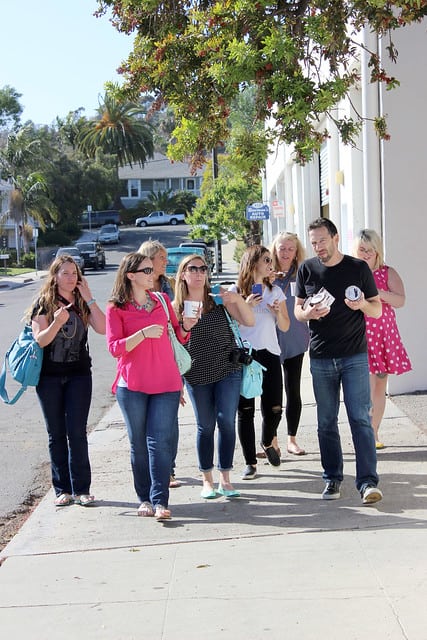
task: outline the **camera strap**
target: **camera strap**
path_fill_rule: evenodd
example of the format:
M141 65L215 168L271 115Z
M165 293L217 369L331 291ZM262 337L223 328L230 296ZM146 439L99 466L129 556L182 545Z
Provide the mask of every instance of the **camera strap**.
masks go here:
M223 305L223 309L230 327L235 339L236 343L238 347L243 349L246 347L245 346L241 337L238 325L236 320L230 316L230 315L225 307Z

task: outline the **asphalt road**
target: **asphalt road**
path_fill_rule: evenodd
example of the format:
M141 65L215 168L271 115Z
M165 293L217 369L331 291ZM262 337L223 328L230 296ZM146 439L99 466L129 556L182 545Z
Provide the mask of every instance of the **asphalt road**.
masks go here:
M29 503L45 489L49 476L49 462L45 426L34 389L29 389L14 406L0 403L0 468L1 472L0 511L0 520L21 509L22 505ZM160 240L166 247L175 246L188 238L189 229L185 224L174 227L154 227L143 229L128 227L121 230L121 244L105 247L107 264L105 270L95 271L89 268L85 274L89 282L92 292L101 305L106 305L118 265L122 256L129 252L137 249L142 241L150 238ZM115 364L105 347L105 337L89 331L89 341L93 364L93 376L94 390L88 425L90 430L98 422L114 401L111 389L115 371ZM23 287L10 290L0 290L0 354L4 354L11 343L19 333L22 327L20 322L25 310L36 296L40 286L40 282L34 282Z

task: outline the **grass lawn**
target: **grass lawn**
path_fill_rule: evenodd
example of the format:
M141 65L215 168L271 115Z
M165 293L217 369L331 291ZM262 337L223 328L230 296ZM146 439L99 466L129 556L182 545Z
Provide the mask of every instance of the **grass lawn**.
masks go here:
M5 268L0 267L0 276L12 276L21 275L27 273L32 272L36 269L33 268L27 267L18 267L3 269Z

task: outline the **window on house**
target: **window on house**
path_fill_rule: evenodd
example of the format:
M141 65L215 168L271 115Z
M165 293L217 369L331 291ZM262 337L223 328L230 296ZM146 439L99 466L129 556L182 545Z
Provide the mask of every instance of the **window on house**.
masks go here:
M153 182L153 191L157 193L157 192L161 191L165 191L167 188L166 180L164 179L155 179Z
M193 179L187 179L186 184L186 189L190 191L194 191L195 189L195 180Z
M139 180L131 179L133 180L129 180L128 187L128 189L129 197L138 198L140 194L139 189L140 185Z

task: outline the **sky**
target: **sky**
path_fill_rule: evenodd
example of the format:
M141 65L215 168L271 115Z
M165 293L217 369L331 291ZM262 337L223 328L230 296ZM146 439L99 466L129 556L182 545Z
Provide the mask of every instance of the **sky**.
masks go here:
M104 82L109 81L122 82L116 70L132 49L134 37L119 33L111 24L107 16L98 19L92 15L97 8L96 0L0 0L0 88L9 85L23 96L18 100L24 109L20 122L31 120L36 124L52 124L57 116L64 117L70 112L83 106L85 117L93 117L98 106L98 97L104 95Z

